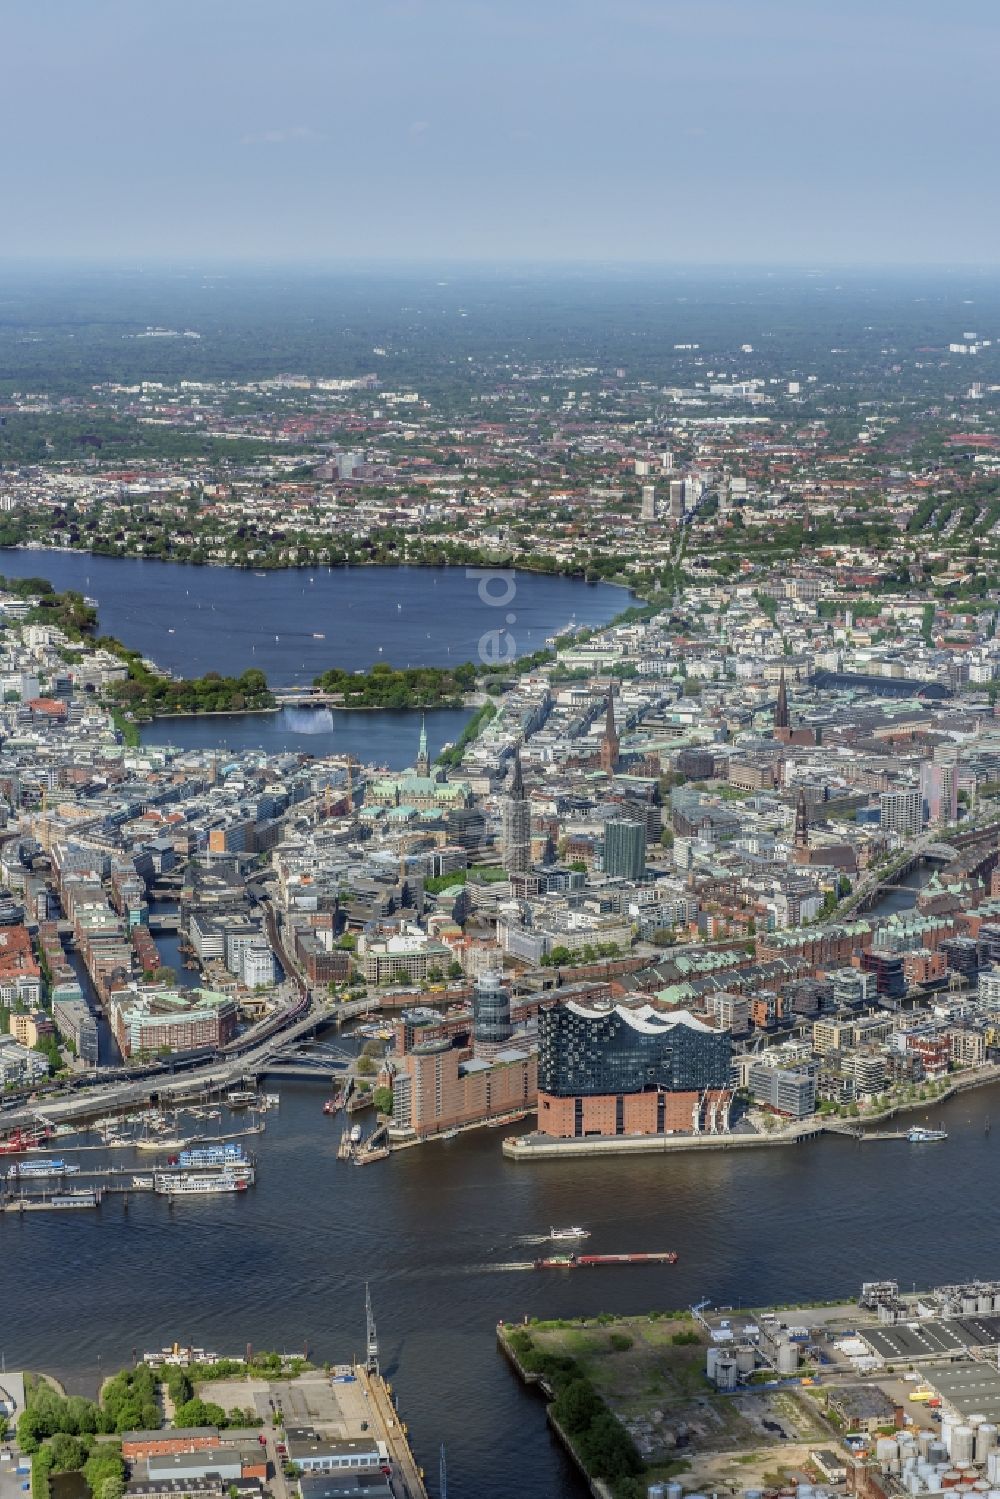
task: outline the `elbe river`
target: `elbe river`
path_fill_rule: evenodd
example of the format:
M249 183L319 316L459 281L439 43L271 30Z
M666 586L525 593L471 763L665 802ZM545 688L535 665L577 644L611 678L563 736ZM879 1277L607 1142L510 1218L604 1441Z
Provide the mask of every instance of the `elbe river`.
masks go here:
M317 1360L339 1360L364 1352L364 1282L371 1286L384 1364L435 1496L439 1443L446 1444L451 1499L548 1499L585 1493L546 1427L540 1400L521 1389L494 1346L496 1320L688 1305L701 1297L732 1305L856 1294L863 1278L895 1277L908 1286L997 1272L998 1206L993 1194L1000 1129L985 1133L987 1115L1000 1119L1000 1089L983 1090L927 1111L950 1135L942 1145L864 1144L832 1138L784 1149L637 1159L511 1164L500 1154L501 1131L486 1130L409 1150L364 1170L335 1160L342 1123L322 1116L322 1084L282 1084L280 1109L268 1114L266 1134L251 1141L259 1161L258 1184L244 1196L177 1204L135 1193L126 1212L114 1197L97 1212L0 1217L5 1289L1 1350L7 1368L47 1368L76 1389L93 1391L101 1374L176 1339L232 1353L246 1347L310 1348ZM57 587L75 586L101 599L101 625L178 671L244 669L243 646L195 641L200 657L172 655L163 642L165 616L182 644L196 633L175 586L172 614L158 616L154 584L164 564L109 562L68 554L14 553L0 558L0 573L49 576ZM677 1250L675 1266L539 1273L528 1267L550 1227L578 1223L590 1229L593 1251ZM538 603L543 636L598 599L606 619L622 605L623 595L572 587ZM330 620L323 663L306 654L309 674L327 663L371 665L370 640L405 665L396 632L373 633L334 650ZM221 569L186 569L206 600L231 586ZM377 587L395 604L391 581L365 571L350 576L358 597ZM429 609L425 590L453 586L416 571L412 599ZM455 629L463 661L480 626L475 614ZM256 580L264 587L303 587L300 573ZM528 579L523 594L560 585L562 580ZM443 641L454 622L436 620L429 628ZM284 680L271 658L261 663L275 682Z

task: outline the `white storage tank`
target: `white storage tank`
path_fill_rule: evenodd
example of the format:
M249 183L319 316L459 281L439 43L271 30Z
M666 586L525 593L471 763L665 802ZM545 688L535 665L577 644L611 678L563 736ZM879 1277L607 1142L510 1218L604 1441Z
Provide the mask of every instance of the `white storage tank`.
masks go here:
M876 1439L876 1459L881 1464L889 1463L898 1457L898 1443L894 1438L883 1436Z
M992 1310L992 1305L993 1299L991 1294L980 1294L978 1298L978 1313L983 1314L989 1314Z
M715 1371L715 1383L718 1390L730 1393L736 1389L738 1380L738 1372L736 1360L731 1357L722 1357L717 1360Z
M647 1492L647 1499L665 1499L665 1484L658 1482L648 1485Z
M978 1298L973 1295L966 1295L962 1297L962 1312L966 1315L971 1315L977 1312Z
M978 1428L976 1433L975 1456L976 1463L986 1465L989 1456L998 1446L998 1429L995 1423L989 1422L983 1422Z
M786 1375L794 1374L798 1367L799 1355L797 1347L789 1341L784 1341L778 1344L777 1355L777 1370L779 1374Z
M987 1458L987 1477L991 1484L995 1486L1000 1486L1000 1450L995 1450L990 1452Z
M735 1356L740 1376L752 1374L756 1366L756 1351L751 1345L741 1345L735 1349Z
M930 1448L932 1440L932 1435L929 1431L923 1430L918 1433L917 1443L920 1456L925 1460L929 1458Z
M968 1464L973 1461L975 1453L975 1436L974 1429L968 1424L954 1426L951 1436L951 1457L955 1465Z
M706 1373L707 1377L710 1381L714 1381L717 1364L722 1352L718 1347L710 1346L707 1351L706 1358Z
M666 1483L666 1499L682 1499L683 1491L682 1485L675 1480Z
M943 1417L941 1424L941 1439L949 1456L951 1451L951 1442L952 1432L955 1424L952 1418L948 1417Z

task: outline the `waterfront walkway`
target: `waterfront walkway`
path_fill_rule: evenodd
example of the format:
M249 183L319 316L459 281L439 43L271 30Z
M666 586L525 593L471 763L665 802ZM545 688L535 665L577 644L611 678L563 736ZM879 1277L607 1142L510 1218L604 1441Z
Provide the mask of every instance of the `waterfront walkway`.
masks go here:
M955 1076L950 1085L933 1099L901 1101L880 1112L849 1119L827 1116L818 1116L765 1133L747 1132L688 1135L605 1137L566 1139L533 1134L505 1138L502 1144L503 1155L512 1161L529 1162L576 1157L596 1157L620 1154L666 1154L704 1150L735 1150L797 1145L825 1134L839 1135L853 1140L905 1139L906 1131L865 1133L872 1126L904 1113L925 1112L957 1094L1000 1081L1000 1065L988 1064L980 1068L969 1069Z

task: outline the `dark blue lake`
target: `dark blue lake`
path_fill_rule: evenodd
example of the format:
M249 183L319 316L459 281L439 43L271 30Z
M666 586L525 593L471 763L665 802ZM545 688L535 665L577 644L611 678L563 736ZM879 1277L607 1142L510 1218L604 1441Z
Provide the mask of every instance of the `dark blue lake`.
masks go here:
M546 638L570 622L599 627L629 606L632 596L624 587L509 571L484 577L458 568L376 568L289 570L264 573L149 560L104 558L76 552L8 550L0 553L0 574L12 577L43 576L59 590L73 588L98 601L100 632L116 636L177 675L192 677L210 670L236 675L250 667L261 668L274 688L304 682L331 666L362 671L381 661L397 667L452 664L529 653L544 647Z

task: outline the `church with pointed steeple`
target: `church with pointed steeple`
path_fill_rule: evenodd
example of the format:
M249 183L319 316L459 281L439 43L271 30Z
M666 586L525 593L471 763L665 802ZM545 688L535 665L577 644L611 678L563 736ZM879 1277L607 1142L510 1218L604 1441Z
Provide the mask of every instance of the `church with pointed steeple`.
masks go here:
M809 819L804 787L800 787L797 799L794 840L796 848L807 849L809 845Z
M531 808L524 785L520 753L517 749L514 755L512 776L508 792L501 805L501 851L503 868L508 874L527 873L531 866Z
M600 768L607 774L613 774L618 764L620 745L615 719L613 685L609 684L606 713L606 726L600 749Z
M415 766L416 775L426 777L430 775L430 767L425 714L422 714L417 758Z
M774 713L773 725L775 730L787 730L790 726L790 722L784 666L780 672L777 698Z

